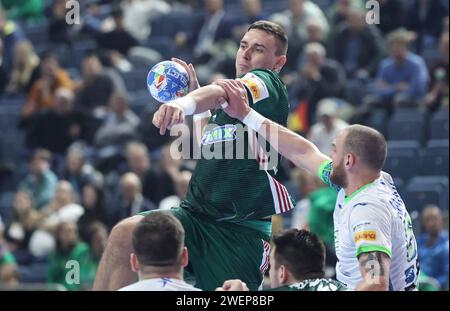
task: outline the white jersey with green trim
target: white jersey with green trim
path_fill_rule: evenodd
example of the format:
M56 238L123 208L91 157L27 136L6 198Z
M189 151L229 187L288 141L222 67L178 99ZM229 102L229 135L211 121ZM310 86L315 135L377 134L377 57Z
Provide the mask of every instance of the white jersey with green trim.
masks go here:
M182 280L170 278L154 278L142 280L122 288L118 291L201 291L201 289L196 288Z
M364 186L346 198L343 188L339 190L334 213L335 241L336 254L338 259L336 267L337 279L351 289L355 289L362 280L362 276L359 267L358 256L363 253L378 251L386 253L391 259L390 272L390 289L398 291L416 290L418 277L418 257L416 240L413 232L411 220L403 201L397 191L391 176L385 172L381 172L380 177L373 182ZM332 161L322 164L318 174L323 181L336 189L336 185L331 184L330 177L332 169Z

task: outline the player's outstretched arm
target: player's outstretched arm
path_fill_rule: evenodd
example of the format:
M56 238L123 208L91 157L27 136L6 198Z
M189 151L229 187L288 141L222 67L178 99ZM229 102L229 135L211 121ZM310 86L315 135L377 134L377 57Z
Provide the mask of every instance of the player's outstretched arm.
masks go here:
M195 114L193 117L193 137L195 142L199 145L201 144L201 140L202 134L206 126L211 115L211 111L207 110L199 114ZM181 65L187 72L189 76L190 85L189 86L189 93L190 93L200 88L200 85L198 81L195 69L192 63L188 64L184 61L180 59L176 58L172 58L171 60Z
M153 116L153 124L160 129L160 133L161 135L165 134L166 130L177 124L183 123L186 115L198 114L211 109L218 109L225 101L225 92L219 85L208 85L195 90L182 98L163 104Z
M361 254L358 258L359 266L363 280L358 286L357 289L359 291L387 291L389 288L389 276L391 259L386 253L382 252L375 251Z
M262 116L248 106L246 98L247 94L244 85L238 80L221 80L214 83L222 87L225 92L229 105L224 111L232 117L238 119L261 135L282 155L294 163L298 167L304 168L313 174L317 174L319 167L325 160L331 159L319 151L315 145L306 139L284 127Z

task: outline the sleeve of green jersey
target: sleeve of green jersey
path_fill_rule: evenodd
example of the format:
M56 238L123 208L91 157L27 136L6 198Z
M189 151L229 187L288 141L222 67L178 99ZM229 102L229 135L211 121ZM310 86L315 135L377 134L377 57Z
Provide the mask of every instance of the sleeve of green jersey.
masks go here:
M265 117L282 125L286 126L289 111L289 107L286 87L280 79L277 73L263 69L256 69L244 75L241 79L245 86L247 91L250 105L253 109Z
M332 162L331 160L324 160L319 167L318 172L318 177L328 186L336 190L338 192L341 188L332 182L330 177L332 172L333 167Z

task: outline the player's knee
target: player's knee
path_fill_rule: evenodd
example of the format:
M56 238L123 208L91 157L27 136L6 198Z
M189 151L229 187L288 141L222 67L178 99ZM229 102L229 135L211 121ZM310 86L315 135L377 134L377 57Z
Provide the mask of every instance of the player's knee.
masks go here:
M113 228L110 234L108 243L113 247L118 247L124 249L131 248L132 240L131 241L133 231L137 224L143 217L138 215L131 217L127 218L116 224Z

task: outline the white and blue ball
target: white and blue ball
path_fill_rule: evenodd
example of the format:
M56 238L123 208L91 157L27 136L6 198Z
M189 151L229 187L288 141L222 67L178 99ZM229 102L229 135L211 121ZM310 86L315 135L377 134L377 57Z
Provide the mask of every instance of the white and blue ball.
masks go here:
M153 98L160 102L164 103L169 102L186 95L189 90L189 76L187 71L178 63L171 61L163 61L152 67L147 76L147 86L149 91Z

